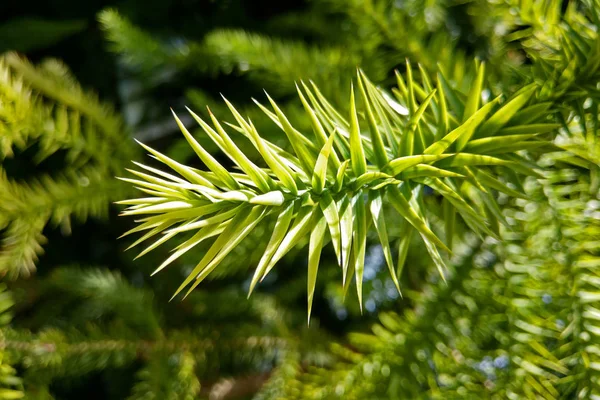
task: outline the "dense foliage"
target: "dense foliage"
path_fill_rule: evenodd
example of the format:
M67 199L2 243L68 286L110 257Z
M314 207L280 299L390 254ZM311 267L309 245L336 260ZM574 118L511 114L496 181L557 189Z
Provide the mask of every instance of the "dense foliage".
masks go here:
M185 7L156 18L128 3L97 13L98 30L117 59L112 78L119 83L118 111L83 88L63 62L48 58L34 65L18 52L4 53L0 62L0 266L5 282L1 292L0 398L247 399L600 398L600 153L598 109L600 98L600 2L596 1L451 1L316 0L269 14L253 13L246 3L199 4L207 24L196 31L198 16ZM88 23L73 18L63 22L24 18L0 26L0 37L12 38L12 49L31 54L85 30ZM15 39L22 25L41 33L39 41ZM135 257L123 250L136 247L142 252ZM166 119L171 105L175 121Z

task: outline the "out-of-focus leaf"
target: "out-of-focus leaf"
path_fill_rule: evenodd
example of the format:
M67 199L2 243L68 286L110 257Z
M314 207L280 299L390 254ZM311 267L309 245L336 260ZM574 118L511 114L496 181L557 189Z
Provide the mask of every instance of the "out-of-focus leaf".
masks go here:
M36 17L21 17L12 19L0 24L0 52L11 50L23 52L29 52L45 48L55 44L66 38L82 31L88 26L86 20L49 20Z

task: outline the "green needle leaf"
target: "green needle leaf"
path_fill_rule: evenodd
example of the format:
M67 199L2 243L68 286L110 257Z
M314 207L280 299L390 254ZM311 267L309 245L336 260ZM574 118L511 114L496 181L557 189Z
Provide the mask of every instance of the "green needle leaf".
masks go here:
M236 145L223 128L215 116L210 112L210 116L214 126L220 137L221 143L222 141L224 153L242 169L252 180L255 184L262 192L270 192L272 179L263 171L250 161ZM203 120L198 119L199 122Z
M360 135L358 117L356 107L353 87L351 87L350 104L350 145L352 169L355 175L359 176L366 172L366 164L365 155L362 144L362 140Z
M172 232L178 233L187 231L192 230L201 229L208 226L218 223L222 222L231 218L246 205L242 204L230 210L220 212L215 215L202 220L197 222L189 223L180 226L165 232L167 233Z
M149 152L159 160L170 167L190 182L195 183L209 187L214 188L214 185L204 178L198 174L192 171L192 169L186 166L175 161L155 150L136 140L136 142Z
M203 229L199 231L191 238L186 241L169 257L150 275L154 275L159 272L182 255L203 241L215 235L217 231L221 230L222 231L227 224L226 222L224 225L213 225Z
M256 285L266 274L265 273L267 267L272 257L275 253L285 236L292 220L294 208L294 203L291 203L282 210L278 217L273 231L271 237L255 271L249 288L248 297L250 296Z
M348 267L350 259L350 255L352 243L354 221L352 200L349 196L345 195L338 204L340 219L341 243L342 264L343 282L345 286L348 271Z
M413 180L418 178L427 177L443 177L464 178L465 176L454 172L442 169L429 165L425 164L421 164L410 168L404 171L397 175L397 178L403 180Z
M322 194L319 204L329 227L329 230L333 245L339 265L342 266L342 248L341 241L340 218L338 212L337 206L330 192L327 191Z
M383 202L381 192L369 191L369 208L383 251L388 268L393 281L399 293L401 293L397 276L395 270L385 222L385 218L383 214Z
M345 172L348 166L350 161L346 160L342 163L341 163L336 174L336 178L335 183L333 190L335 193L339 193L343 187L344 183Z
M294 151L299 158L306 173L310 172L315 164L315 159L313 154L309 151L309 147L313 145L308 139L294 128L288 120L285 115L277 105L275 101L267 94L267 97L272 106L275 111L279 121L291 144L294 149Z
M327 226L326 218L322 215L321 215L315 225L310 235L308 268L307 285L308 315L308 323L310 323L310 318L316 282L317 274L323 242Z
M248 201L252 204L256 204L270 206L279 206L283 204L285 200L284 194L280 191L273 191L264 194L253 197Z
M456 92L452 87L452 85L448 82L446 78L440 68L440 72L438 72L438 80L443 88L445 94L445 98L448 102L452 111L453 109L455 113L460 116L464 114L464 104L459 98Z
M440 80L440 76L438 73L437 77L437 93L439 100L439 106L440 110L439 113L439 117L437 125L438 129L436 133L436 138L434 139L439 139L441 135L443 135L447 133L449 129L449 120L448 109L444 87Z
M538 124L517 125L506 127L500 130L497 135L507 136L511 136L531 134L537 134L537 135L553 131L560 128L561 124L543 123Z
M472 85L468 95L467 100L462 118L463 122L473 115L479 108L479 104L481 99L481 95L483 88L483 84L485 76L485 63L481 62L477 67L477 75Z
M268 274L278 261L294 247L302 237L303 237L311 230L311 221L314 215L315 206L306 206L300 208L300 210L296 216L293 226L287 233L279 245L273 256L267 265L265 272L261 280Z
M266 215L266 208L258 206L255 206L246 219L231 235L229 239L221 248L217 255L203 269L197 276L196 280L187 292L186 296L190 294L219 264L254 228Z
M466 153L458 153L460 154L451 155L447 158L439 161L436 164L437 167L446 168L452 167L475 166L487 165L508 166L514 165L516 163L496 157Z
M298 189L295 181L293 177L293 173L278 157L274 155L272 151L267 144L259 135L253 125L250 126L247 132L252 139L255 146L267 164L286 188L294 195L298 193Z
M505 149L509 152L517 151L523 148L523 144L524 142L536 137L538 135L532 134L518 134L520 135L498 136L485 138L474 140L468 143L463 151L478 154L482 154L496 152L500 149Z
M400 236L398 250L398 258L396 271L397 277L401 278L406 261L408 253L412 239L414 229L407 221L403 221L401 225Z
M322 192L325 186L328 160L331 152L335 133L330 136L325 144L322 149L317 159L316 163L312 177L312 183L313 189L317 194Z
M504 127L510 120L529 100L537 88L538 87L533 84L526 87L516 96L505 104L486 121L476 133L475 137L477 138L494 136L502 127Z
M384 145L383 140L379 131L377 122L373 113L372 104L370 99L365 89L365 87L368 83L363 73L359 70L358 75L358 84L365 109L371 137L376 164L380 167L382 167L386 164L388 160Z
M511 188L502 182L480 169L477 169L475 173L478 180L484 185L516 198L520 198L527 199L527 196L525 194Z
M366 249L367 219L365 203L360 192L356 196L354 201L355 215L354 222L355 224L353 242L354 244L353 249L355 261L355 274L357 289L357 293L359 301L359 305L362 313L362 288L364 269L364 264Z
M476 129L486 117L496 103L498 99L496 99L485 105L468 118L464 123L449 133L440 140L434 143L426 149L425 148L424 154L440 154L442 153L455 142L457 142L457 149L461 150L470 139Z
M546 116L548 111L553 104L550 102L542 102L544 103L533 104L517 112L510 120L510 125L527 125L542 118Z
M188 131L172 109L171 111L180 129L187 141L198 156L206 165L228 189L236 190L241 187L238 183L225 168L214 159L193 137Z
M209 249L201 260L192 271L176 291L172 297L172 299L178 295L186 286L199 276L199 275L209 263L223 248L226 244L236 237L236 235L243 231L244 227L242 224L251 213L264 207L256 206L254 208L246 207L239 212L228 222L226 227L221 234Z
M440 247L446 251L450 252L446 245L437 237L419 216L415 209L409 203L397 187L391 185L388 195L391 203L401 216L405 218L423 237L427 237L431 242Z
M434 162L452 156L448 154L440 154L438 155L420 155L408 156L400 157L390 161L383 169L391 175L396 176L405 170L418 164L425 164Z

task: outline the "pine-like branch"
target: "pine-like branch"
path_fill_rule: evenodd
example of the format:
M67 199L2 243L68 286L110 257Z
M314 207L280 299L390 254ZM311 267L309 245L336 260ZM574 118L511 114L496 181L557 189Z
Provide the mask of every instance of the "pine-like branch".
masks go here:
M232 74L246 74L274 92L290 94L295 90L291 82L309 77L328 87L329 94L346 87L355 67L363 61L357 54L339 46L312 46L298 41L275 39L264 35L237 30L218 30L210 32L200 42L178 37L160 40L138 27L114 10L106 10L99 14L99 19L115 52L122 55L125 63L146 75L154 76L163 71L195 71L211 75L219 73ZM379 77L384 71L378 70ZM281 83L290 82L286 86Z
M115 171L119 170L118 160L130 160L136 157L137 150L133 146L123 145L123 140L127 133L122 119L113 109L82 89L65 66L57 60L48 60L36 68L13 52L3 56L0 62L0 86L3 90L2 96L6 96L0 109L9 122L20 117L28 120L27 124L23 126L15 120L13 128L6 127L11 135L18 135L14 141L21 146L28 144L27 137L41 140L42 148L38 160L42 160L61 148L69 151L68 160L74 164L81 164L93 160L103 167Z
M45 226L49 223L62 228L63 233L69 234L71 229L71 220L84 221L89 217L102 218L107 217L110 201L117 199L128 192L127 187L110 179L102 172L89 168L74 172L70 171L56 178L45 176L40 179L33 179L26 183L18 183L9 179L0 167L0 227L7 227L0 251L0 271L12 277L22 275L26 276L35 270L36 259L43 251L46 240L42 232Z
M309 311L322 246L331 239L347 287L354 274L360 300L367 230L372 222L379 236L390 272L398 285L382 204L389 203L424 240L427 250L443 277L444 261L438 249L449 250L431 229L421 197L423 186L429 186L442 196L471 229L482 235L496 235L482 215L487 208L494 221L497 217L495 200L487 194L487 187L512 196L523 196L496 177L496 168L508 167L524 176L540 176L515 152L547 145L543 139L558 125L538 122L545 116L536 109L536 85L526 86L499 107L499 98L481 106L485 72L481 63L465 100L439 73L435 90L427 73L421 69L422 82L413 79L410 64L406 79L398 75L397 101L378 89L360 72L358 78L358 102L351 90L349 118L343 117L321 94L316 86L297 88L314 133L302 133L292 126L275 102L269 98L273 111L257 104L286 135L291 145L291 153L263 139L250 120L245 119L226 101L237 123L227 125L252 142L269 168L258 167L241 152L222 124L211 114L212 126L192 112L204 131L242 172L231 173L208 153L176 118L185 137L209 171L201 171L187 167L144 145L153 156L174 170L180 177L140 165L146 172L131 171L140 179L123 178L151 196L121 202L130 206L123 215L150 215L139 221L143 223L129 232L148 231L136 244L162 232L166 233L141 253L146 253L180 233L195 232L155 272L161 270L191 248L209 238L219 236L175 294L191 284L188 294L267 216L277 217L277 223L251 284L250 291L300 239L310 235L309 258ZM467 194L472 191L486 198L482 210Z
M64 233L69 233L72 217L84 222L88 217L103 218L107 215L109 202L122 197L128 190L126 185L116 184L112 178L114 174L120 172L125 162L138 157L135 147L123 142L123 135L127 133L122 120L110 107L99 102L97 98L83 91L63 64L50 59L36 68L15 54L9 53L0 58L0 160L14 156L15 149L23 150L37 142L39 150L34 157L34 162L40 162L62 149L66 152L64 169L50 176L34 177L25 182L19 182L9 179L3 165L0 165L0 227L6 230L0 249L0 273L8 276L29 275L35 268L35 264L45 242L42 231L48 223L61 226Z

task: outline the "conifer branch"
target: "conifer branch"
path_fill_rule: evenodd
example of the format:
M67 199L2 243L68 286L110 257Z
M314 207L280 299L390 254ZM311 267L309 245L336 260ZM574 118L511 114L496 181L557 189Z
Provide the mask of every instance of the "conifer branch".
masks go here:
M14 278L20 275L27 276L34 270L37 258L43 251L44 238L43 230L48 223L61 226L63 233L69 234L72 217L84 222L88 217L106 218L110 201L116 200L129 191L128 186L113 181L114 174L122 170L124 163L137 158L136 148L123 142L123 135L127 133L123 121L110 107L99 102L97 98L83 91L63 64L53 60L46 61L36 68L12 52L0 57L0 161L19 156L14 154L36 143L39 150L32 161L39 163L61 150L66 151L64 168L52 175L35 176L24 182L15 181L8 176L4 166L0 164L0 228L6 229L0 248L0 274Z
M250 291L300 239L310 234L309 265L309 312L320 253L326 237L330 237L347 287L354 274L360 300L366 233L372 221L381 242L392 278L397 281L382 205L388 203L421 235L431 256L443 277L445 266L438 249L449 250L431 229L421 199L423 186L429 186L442 196L471 229L481 235L498 235L481 215L483 211L464 194L466 190L484 193L490 188L514 196L523 196L498 179L496 170L507 166L523 176L542 176L515 153L521 150L546 146L548 137L559 125L542 123L543 113L530 111L526 106L536 104L537 86L524 87L500 106L499 98L481 105L485 73L484 65L480 64L471 89L464 101L439 73L435 89L432 80L423 70L421 83L414 79L409 64L406 79L398 75L397 100L391 100L362 74L358 74L358 90L351 89L349 118L343 117L321 94L317 87L303 84L298 93L313 127L313 134L298 132L269 96L273 111L256 103L286 135L291 145L291 153L263 139L250 120L244 119L230 103L225 100L237 123L224 126L211 114L212 126L190 111L203 130L243 173L231 173L208 153L175 116L184 136L209 171L200 171L181 164L144 145L154 157L174 170L179 176L141 165L145 171L131 171L138 179L123 178L151 196L120 202L130 206L122 215L145 215L140 226L128 232L148 231L136 244L162 232L166 233L143 251L141 256L182 232L195 232L156 271L160 271L184 253L205 240L218 235L216 241L175 294L191 284L188 294L266 217L278 217L275 229L254 276ZM240 133L257 148L268 168L258 167L242 153L226 131L230 128ZM488 196L486 205L495 210L495 200ZM524 114L528 122L521 123Z

